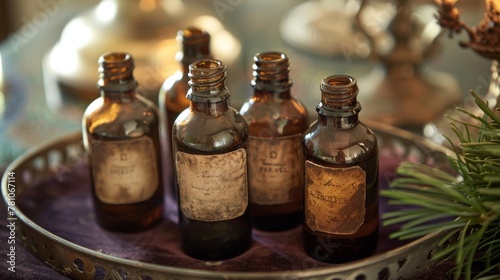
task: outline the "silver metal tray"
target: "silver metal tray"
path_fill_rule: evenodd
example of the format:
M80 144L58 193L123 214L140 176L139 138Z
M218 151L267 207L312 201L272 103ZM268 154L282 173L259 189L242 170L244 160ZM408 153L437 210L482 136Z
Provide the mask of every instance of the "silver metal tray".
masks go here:
M397 244L396 247L378 250L375 255L361 260L340 265L330 265L315 262L299 249L302 244L279 244L285 240L281 234L291 237L294 241L301 240L300 228L276 234L253 233L261 240L256 248L250 250L232 266L232 270L223 270L225 264L231 264L232 260L221 262L204 262L187 257L178 251L178 257L185 265L179 266L164 260L160 262L123 257L119 254L106 252L92 247L75 243L71 235L66 235L51 231L47 225L62 223L67 227L75 226L64 220L58 220L57 216L49 218L33 214L33 208L42 213L46 210L47 203L43 203L43 197L36 197L27 195L39 188L62 201L66 198L66 191L53 190L49 180L58 176L72 176L74 169L87 165L81 139L81 133L75 132L35 148L21 156L8 167L2 179L2 197L7 208L9 200L8 177L9 172L15 172L16 206L8 209L15 210L17 236L25 247L35 256L49 266L63 274L76 279L323 279L407 279L436 264L430 257L437 247L439 233L406 242L391 241L384 237L387 243ZM407 161L421 162L442 169L449 168L447 157L450 151L414 134L378 123L364 122L376 132L379 140L381 179L387 185L395 175L394 170L400 162ZM273 268L271 263L280 256L289 254L292 264ZM148 241L158 231L138 233L135 237ZM258 250L273 251L267 256L271 261L261 259ZM89 218L89 209L82 209L82 214ZM262 263L269 263L261 269L254 268ZM147 246L139 249L146 252L152 248ZM101 239L100 234L89 238ZM388 204L383 198L380 204ZM128 247L116 249L127 251ZM293 247L293 250L286 250L287 246ZM175 226L174 222L168 223Z

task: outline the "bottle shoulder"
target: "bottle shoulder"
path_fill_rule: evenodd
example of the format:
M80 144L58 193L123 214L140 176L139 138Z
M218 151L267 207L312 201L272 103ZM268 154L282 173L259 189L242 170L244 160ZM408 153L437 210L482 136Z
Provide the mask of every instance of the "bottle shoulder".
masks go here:
M163 82L160 88L160 93L168 91L172 86L174 84L178 82L183 80L183 76L184 76L183 72L179 70L177 70L171 75L166 78Z
M166 78L164 82L162 84L159 91L159 95L171 95L180 91L180 90L189 89L188 83L189 79L188 75L184 75L181 71L177 71L172 75Z
M308 142L311 141L321 141L332 142L341 145L341 141L337 140L350 140L347 142L355 142L361 140L368 141L377 144L377 138L373 131L365 124L360 121L355 125L351 127L347 128L342 128L321 124L317 120L312 123L304 133L303 139Z
M124 114L124 117L134 117L138 115L148 117L146 118L153 117L151 118L157 117L158 111L158 107L151 101L144 97L140 95L136 95L136 97L131 99L118 100L114 101L105 101L101 96L89 104L84 112L84 116L90 116L100 114L106 114L110 113L115 114Z
M100 135L129 135L141 131L148 132L151 130L157 129L159 117L156 105L142 96L138 96L132 100L128 100L124 102L110 102L106 101L101 97L93 101L87 108L84 113L82 123L85 129L90 133Z
M258 133L254 130L259 130L264 128L271 129L275 135L287 135L297 133L303 133L308 126L308 113L304 105L300 101L293 99L284 100L283 102L264 102L261 100L257 100L254 98L249 98L242 106L239 113L244 117L247 122L252 133Z
M306 157L316 159L320 161L334 164L338 164L348 162L353 163L361 161L367 157L371 157L378 154L378 142L375 134L364 123L360 122L354 127L347 129L336 128L322 125L315 121L304 134L302 140L303 147Z
M212 115L201 112L194 111L189 108L183 111L176 119L173 126L173 138L176 144L186 149L192 149L200 151L209 151L229 149L242 146L246 146L246 142L248 137L248 127L245 120L236 109L230 107L224 112L216 115Z
M284 98L270 94L266 96L257 96L255 95L245 100L239 112L247 114L256 110L263 109L274 108L278 109L282 108L287 110L283 113L300 113L307 110L301 101L295 98L291 97Z

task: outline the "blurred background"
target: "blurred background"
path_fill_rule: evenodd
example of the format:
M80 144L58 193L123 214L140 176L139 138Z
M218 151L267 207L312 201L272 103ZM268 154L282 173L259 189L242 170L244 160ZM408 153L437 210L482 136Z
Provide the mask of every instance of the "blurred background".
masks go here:
M0 41L6 38L8 34L14 32L20 28L38 12L43 11L44 8L43 3L48 3L51 1L23 0L10 1L6 0L0 0ZM472 0L459 0L463 7L472 6L478 6L482 5L482 1ZM86 0L87 7L97 4L100 0ZM428 3L432 3L432 0L421 0L413 2ZM78 2L76 1L58 1L58 3L71 2ZM334 1L342 2L342 0L331 0Z
M18 31L21 27L32 19L38 13L45 10L44 9L51 1L23 0L12 1L6 0L0 0L0 40L4 39L11 33ZM88 0L84 2L86 2L90 5L94 5L100 1L98 0ZM57 1L54 3L77 2L75 1Z
M459 42L469 40L464 32L452 39L436 24L437 6L432 0L312 0L306 1L288 0L21 0L14 1L0 0L0 148L0 168L4 166L28 149L72 131L79 130L83 110L98 94L95 84L97 80L97 57L105 51L130 51L136 59L136 75L143 94L155 102L160 84L179 67L174 54L179 50L175 38L177 30L195 24L212 34L212 53L228 65L228 87L231 93L231 104L237 109L252 92L250 85L252 57L258 52L273 50L284 51L291 59L291 74L294 84L292 94L306 105L313 121L316 115L315 108L320 96L319 85L324 77L334 74L347 74L357 78L360 89L359 101L363 107L361 118L387 123L423 135L426 128L428 137L438 142L442 118L447 111L464 102L470 89L485 94L489 87L492 61L481 57L473 51L459 46ZM473 27L484 18L484 1L460 0L457 4L463 21Z

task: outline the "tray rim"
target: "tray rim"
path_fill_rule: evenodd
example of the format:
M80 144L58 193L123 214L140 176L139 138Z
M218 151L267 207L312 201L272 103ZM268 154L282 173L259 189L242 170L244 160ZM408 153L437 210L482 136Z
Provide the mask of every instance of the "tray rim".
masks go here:
M344 264L313 268L309 268L298 270L288 270L264 272L230 271L217 271L177 267L150 263L118 257L103 253L77 244L58 236L35 223L21 211L18 209L16 203L15 210L16 216L24 225L56 243L62 245L68 250L78 252L118 264L127 265L139 269L150 269L160 273L172 273L179 276L202 277L206 279L218 279L222 278L241 279L262 279L262 277L282 278L289 274L295 277L316 277L330 275L337 273L343 273L368 265L397 257L401 254L412 249L413 247L434 242L445 233L440 232L432 233L416 239L394 249L376 254L366 258ZM83 137L81 130L75 130L49 140L44 141L39 145L31 148L10 163L5 170L1 182L1 190L4 206L7 210L8 204L8 195L7 182L9 172L14 172L26 161L58 143L74 143ZM373 130L395 135L404 139L421 144L431 149L445 154L454 158L455 154L451 150L417 134L383 123L367 120L361 121ZM40 260L39 255L35 257Z

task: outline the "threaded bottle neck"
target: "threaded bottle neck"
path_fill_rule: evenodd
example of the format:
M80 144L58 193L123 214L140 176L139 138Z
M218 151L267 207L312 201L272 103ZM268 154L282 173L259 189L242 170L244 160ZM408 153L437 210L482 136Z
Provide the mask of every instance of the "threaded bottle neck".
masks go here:
M361 105L357 101L357 97L359 90L357 85L357 81L355 78L345 75L334 75L324 78L320 86L321 94L321 100L317 107L317 113L324 116L339 117L348 117L356 115L361 111Z
M186 97L193 102L218 102L226 100L229 96L229 92L225 86L226 72L226 66L222 61L214 59L203 59L189 65L189 73L188 75L190 79L189 84L191 88L189 89Z
M265 52L263 53L259 53L254 56L253 73L253 79L251 83L255 90L268 91L270 92L287 90L292 86L292 82L289 78L290 66L290 60L284 53L278 52Z
M185 65L188 65L200 59L211 58L210 47L210 36L207 32L195 27L188 27L178 32L176 39L179 45L180 52L177 53L176 58L177 60Z
M135 90L137 86L137 83L133 75L133 71L135 66L133 57L129 53L115 52L111 52L102 55L98 60L99 66L98 70L100 75L97 85L102 91L111 92L125 92Z

